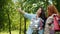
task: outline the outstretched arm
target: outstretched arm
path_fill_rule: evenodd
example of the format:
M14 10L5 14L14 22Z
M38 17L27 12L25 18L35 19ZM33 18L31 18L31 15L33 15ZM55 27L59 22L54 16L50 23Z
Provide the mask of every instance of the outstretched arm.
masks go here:
M31 20L31 19L33 15L34 14L29 14L22 10L20 9L22 8L18 8L18 10L21 14L25 15L23 16L25 17Z
M21 8L18 8L18 11L23 14L25 14L25 10L24 12Z

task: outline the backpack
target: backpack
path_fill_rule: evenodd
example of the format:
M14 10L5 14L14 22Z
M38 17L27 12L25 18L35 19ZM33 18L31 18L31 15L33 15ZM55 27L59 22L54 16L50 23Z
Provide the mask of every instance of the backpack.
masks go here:
M60 18L56 15L54 15L54 21L53 19L54 24L53 22L54 26L54 30L56 31L60 31Z

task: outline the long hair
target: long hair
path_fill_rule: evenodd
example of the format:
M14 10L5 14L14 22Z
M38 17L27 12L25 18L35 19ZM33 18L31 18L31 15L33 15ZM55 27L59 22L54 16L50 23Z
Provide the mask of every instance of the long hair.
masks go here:
M44 9L41 7L39 8L41 8L41 12L40 16L44 21L43 25L44 23L43 27L44 29L46 20L47 19L45 13Z
M48 9L47 13L48 11L48 17L52 15L53 14L58 14L59 15L57 8L53 5L50 5L46 8Z
M41 12L40 16L42 19L46 18L45 12L43 8L41 6L40 9L41 7Z

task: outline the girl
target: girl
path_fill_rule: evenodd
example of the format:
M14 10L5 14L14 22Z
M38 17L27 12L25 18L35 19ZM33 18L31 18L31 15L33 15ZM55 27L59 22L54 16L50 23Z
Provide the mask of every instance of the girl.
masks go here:
M44 34L54 34L54 29L53 25L54 27L53 22L53 16L55 15L59 15L58 11L54 5L49 5L47 8L48 12L47 10L48 14L48 17L46 21L45 29Z
M41 34L43 34L43 28L45 23L44 22L46 17L45 16L45 12L44 12L42 7L41 7L37 10L36 14L29 14L25 12L22 12L24 11L19 8L18 11L23 14L25 14L23 15L31 21L30 24L29 28L28 29L26 34L32 34L33 32L33 27L38 27L38 31L39 29L38 33ZM43 23L40 23L41 22Z

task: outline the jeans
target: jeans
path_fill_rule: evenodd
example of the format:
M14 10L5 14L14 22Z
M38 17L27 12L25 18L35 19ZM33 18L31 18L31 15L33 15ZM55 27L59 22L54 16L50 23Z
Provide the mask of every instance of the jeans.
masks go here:
M29 27L26 33L27 34L32 34L33 33L33 29L30 27ZM42 30L39 30L38 32L39 34L43 34L44 32L43 28Z

